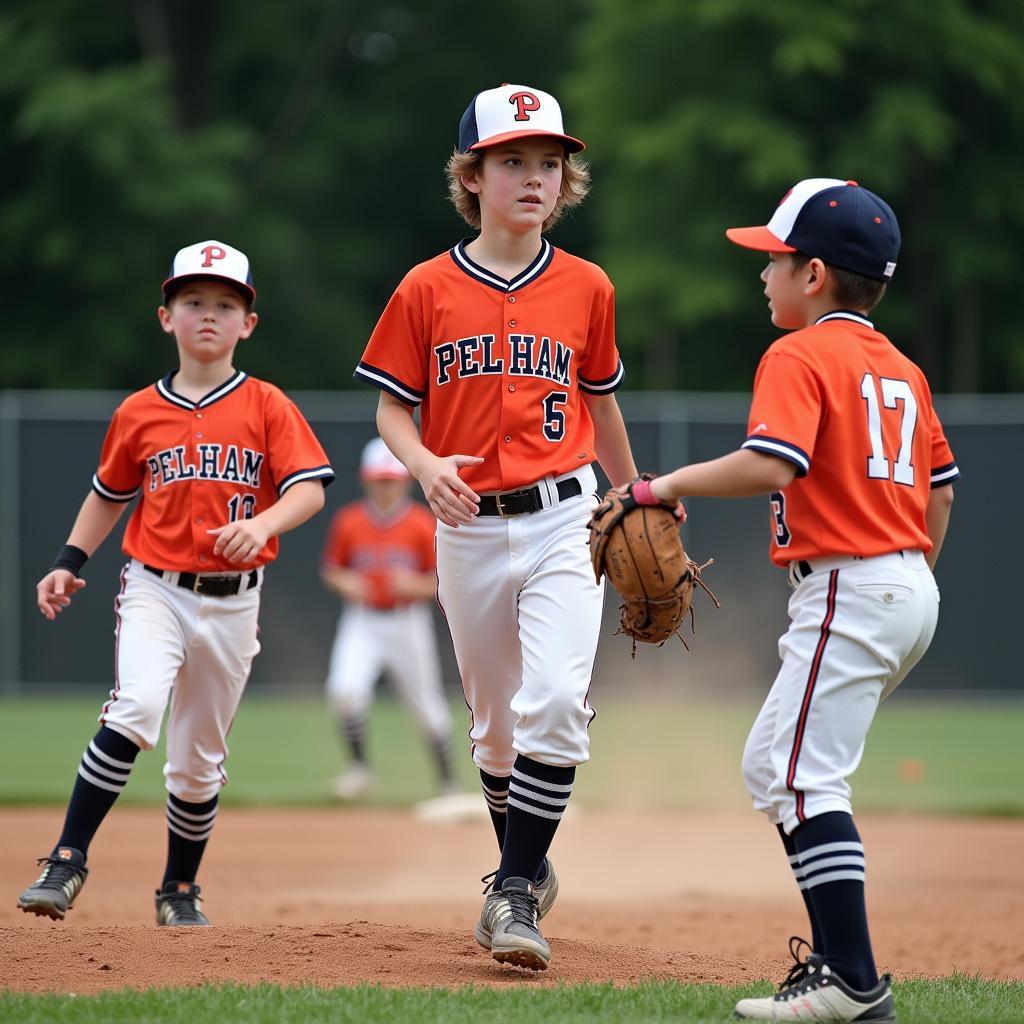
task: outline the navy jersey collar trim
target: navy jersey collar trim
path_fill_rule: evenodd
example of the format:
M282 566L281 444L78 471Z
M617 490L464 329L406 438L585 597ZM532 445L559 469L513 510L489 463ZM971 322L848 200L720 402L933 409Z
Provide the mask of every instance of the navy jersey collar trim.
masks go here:
M234 375L211 391L196 403L174 392L169 384L178 370L177 368L168 373L156 383L155 388L158 394L165 400L177 406L190 410L207 407L222 399L242 385L249 376L243 371L236 371Z
M827 313L820 317L815 322L816 325L832 320L842 319L857 322L874 330L874 324L862 314L856 311L840 309Z
M554 248L546 239L542 238L540 251L532 263L513 279L507 280L487 270L472 260L465 252L465 246L475 238L465 238L450 250L450 256L457 267L475 280L503 293L511 292L523 287L541 275L552 262Z

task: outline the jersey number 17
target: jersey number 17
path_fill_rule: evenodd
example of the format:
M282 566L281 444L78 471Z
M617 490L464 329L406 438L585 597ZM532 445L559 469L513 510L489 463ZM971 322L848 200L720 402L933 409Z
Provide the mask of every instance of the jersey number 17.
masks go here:
M915 472L911 459L918 412L917 402L907 380L882 377L878 380L870 373L865 373L861 381L860 393L866 403L868 432L871 452L867 460L867 477L874 479L882 479L909 486L914 486ZM903 406L900 430L900 446L896 461L891 465L884 452L882 426L882 409L897 409L900 402ZM881 386L881 404L879 400L879 382Z

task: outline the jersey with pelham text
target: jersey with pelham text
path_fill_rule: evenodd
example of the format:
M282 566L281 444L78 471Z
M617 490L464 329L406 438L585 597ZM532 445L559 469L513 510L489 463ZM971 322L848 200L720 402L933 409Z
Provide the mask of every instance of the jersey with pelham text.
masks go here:
M422 444L437 456L460 454L484 457L484 463L459 471L463 480L479 492L508 490L594 462L594 424L580 394L609 395L623 382L623 367L615 344L613 287L600 267L555 248L544 238L535 261L509 282L476 264L465 252L465 242L411 270L399 285L376 326L354 376L421 410Z
M322 565L353 569L362 574L369 584L369 606L382 610L409 603L410 599L400 597L394 593L390 578L392 570L399 569L420 573L432 572L436 566L435 545L436 518L423 506L410 501L404 501L384 515L366 499L342 507L334 514L322 557Z
M951 484L960 475L935 409L927 381L921 370L860 314L838 310L821 317L815 324L777 339L764 354L756 374L745 448L786 459L797 467L797 477L782 491L771 495L772 530L771 558L777 565L832 556L870 557L906 549L929 551L932 545L926 528L925 515L931 488Z
M263 566L277 558L278 538L272 536L255 560L242 567L212 553L217 537L207 531L242 518L251 518L271 507L295 482L316 480L326 485L335 477L319 441L297 407L276 387L239 371L196 403L171 390L172 374L125 399L112 416L93 483L94 491L109 502L128 502L139 495L124 535L123 552L141 562L163 570L203 573L235 571Z

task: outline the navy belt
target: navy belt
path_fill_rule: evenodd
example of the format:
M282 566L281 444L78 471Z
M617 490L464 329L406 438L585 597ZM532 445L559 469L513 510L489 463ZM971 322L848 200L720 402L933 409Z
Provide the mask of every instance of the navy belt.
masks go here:
M506 518L539 511L544 507L539 485L527 488L491 495L482 495L479 504L479 516L500 516ZM582 494L582 485L576 477L570 477L557 483L556 488L559 501Z
M177 585L201 595L221 597L237 595L241 591L251 589L257 585L259 577L258 570L253 570L248 573L233 575L201 576L194 573L182 572L178 574ZM144 569L153 574L164 578L168 571L144 563Z

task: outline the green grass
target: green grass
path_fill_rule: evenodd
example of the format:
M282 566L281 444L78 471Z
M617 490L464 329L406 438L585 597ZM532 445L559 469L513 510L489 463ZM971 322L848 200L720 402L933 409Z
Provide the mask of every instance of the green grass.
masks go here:
M719 1024L731 1019L735 1000L750 995L766 995L772 990L765 984L736 988L704 984L653 983L621 988L595 984L538 989L387 989L370 986L336 989L221 986L111 993L92 997L0 995L0 1018L11 1024L143 1024L193 1024L197 1021L216 1021L220 1024L317 1024L371 1024L400 1021L404 1024L468 1024L508 1020L520 1024L610 1024L614 1022L668 1022L675 1024ZM900 1024L935 1024L947 1021L959 1024L1018 1024L1024 1020L1024 982L1001 983L957 976L938 981L906 981L895 988Z
M1019 784L1019 742L1024 730L1024 701L968 701L904 699L899 695L882 707L869 736L864 761L852 781L858 811L1024 815L1024 789ZM749 806L738 770L743 743L757 709L756 702L706 702L677 694L627 701L598 698L599 715L591 727L592 761L578 772L575 798L585 805L625 804L685 808L743 809ZM327 781L344 766L334 723L317 697L267 697L254 694L244 700L230 737L229 784L222 793L226 804L316 805L328 800ZM0 804L64 804L81 754L93 731L101 697L0 699L4 743L0 744ZM383 698L373 706L368 745L379 780L375 804L406 804L433 794L432 764L409 715L399 703ZM142 755L122 800L126 803L147 804L163 802L162 751ZM478 780L468 755L465 706L453 705L456 724L456 764L466 788L475 788Z

